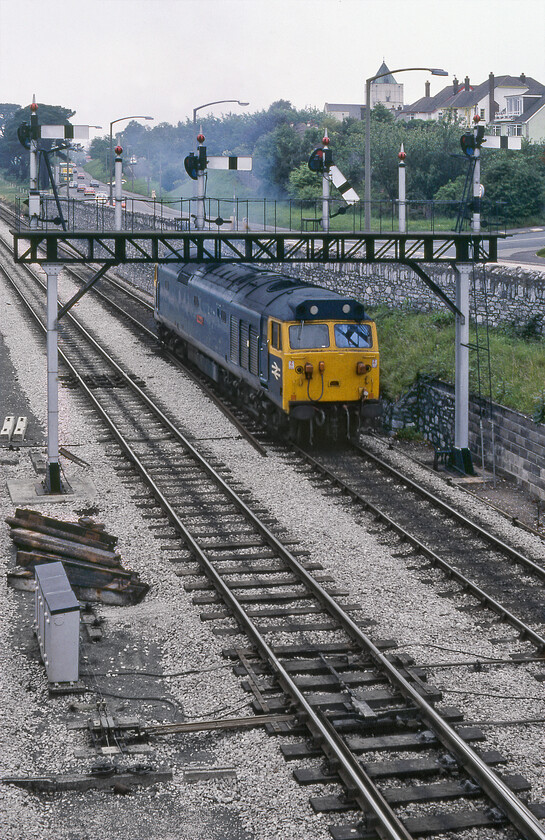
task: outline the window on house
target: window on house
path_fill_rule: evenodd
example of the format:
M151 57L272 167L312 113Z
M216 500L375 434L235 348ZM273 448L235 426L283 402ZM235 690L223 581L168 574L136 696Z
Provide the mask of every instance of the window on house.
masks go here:
M486 109L482 108L480 110L480 115L481 119L485 119L485 110Z
M506 97L506 106L507 114L513 116L519 115L522 111L521 102L521 97L517 96L511 97Z

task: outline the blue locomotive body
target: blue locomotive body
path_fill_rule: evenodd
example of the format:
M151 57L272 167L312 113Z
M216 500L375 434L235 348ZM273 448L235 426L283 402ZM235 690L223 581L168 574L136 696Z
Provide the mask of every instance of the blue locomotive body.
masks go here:
M156 272L156 298L155 313L160 339L172 349L182 353L214 380L235 394L270 426L281 429L290 421L316 421L321 427L340 411L359 424L361 418L376 416L378 412L378 353L374 323L365 320L363 304L315 285L248 265L179 263L158 266Z

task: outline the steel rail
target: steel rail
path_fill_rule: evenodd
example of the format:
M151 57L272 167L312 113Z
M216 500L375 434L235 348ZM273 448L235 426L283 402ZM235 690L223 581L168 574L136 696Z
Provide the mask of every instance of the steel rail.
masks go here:
M294 444L290 444L304 459L323 474L334 484L339 487L366 510L370 512L374 518L382 522L399 535L403 541L407 542L436 565L443 569L449 576L455 579L480 602L484 604L509 623L519 631L522 637L532 642L539 651L545 651L545 637L537 633L531 628L454 567L399 524L374 504L365 499L359 492L345 483L336 475Z
M545 568L532 560L487 531L474 521L470 519L447 503L430 492L409 477L404 475L378 456L352 441L354 448L363 453L365 457L379 465L383 469L387 471L397 479L413 490L433 505L454 518L464 526L469 528L518 563L528 569L537 576L545 581Z
M169 428L198 462L248 518L266 540L300 576L332 616L371 657L408 701L414 704L437 736L527 840L545 840L545 828L509 788L463 740L380 651L333 599L247 506L144 393L130 379L112 358L112 364L134 391L138 392L156 415L164 419ZM175 524L186 543L205 569L217 590L223 596L235 619L245 630L274 669L281 684L299 706L314 730L338 759L345 781L365 806L374 813L381 827L376 829L380 836L392 840L406 840L411 836L389 808L385 812L382 797L374 787L370 790L359 762L354 762L354 766L347 766L337 738L332 739L328 728L312 708L258 629L212 564L156 483L146 467L78 373L64 352L59 351L63 360L110 429L121 447L129 456L171 521ZM44 331L46 331L37 314L32 313ZM99 347L102 357L109 358L107 352ZM98 344L91 338L93 345Z

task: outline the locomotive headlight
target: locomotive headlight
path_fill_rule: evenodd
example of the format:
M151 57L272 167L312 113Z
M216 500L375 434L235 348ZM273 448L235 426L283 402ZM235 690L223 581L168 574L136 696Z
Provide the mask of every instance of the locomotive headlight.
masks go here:
M315 305L311 305L309 310L311 315L317 315L318 313L318 307Z
M345 304L342 306L342 310L344 314L348 314L350 311L350 306L349 304Z
M365 363L361 361L360 361L358 362L357 363L356 370L356 374L359 375L363 375L371 370L371 369L370 365Z
M313 374L313 367L312 363L305 363L304 370L306 379L310 380L312 378Z

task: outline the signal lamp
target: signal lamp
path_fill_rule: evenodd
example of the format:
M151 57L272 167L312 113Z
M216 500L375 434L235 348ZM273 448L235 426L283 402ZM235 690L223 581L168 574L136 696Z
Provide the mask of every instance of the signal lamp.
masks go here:
M356 367L356 374L359 375L364 375L367 371L368 367L364 362L360 361L358 361Z
M325 369L325 365L324 361L320 361L318 364L318 369L320 373L323 373Z
M311 363L306 362L304 367L304 371L306 379L311 379L313 375L313 367L312 363Z
M460 144L463 152L469 157L473 156L476 144L475 138L473 133L465 133L460 139Z

